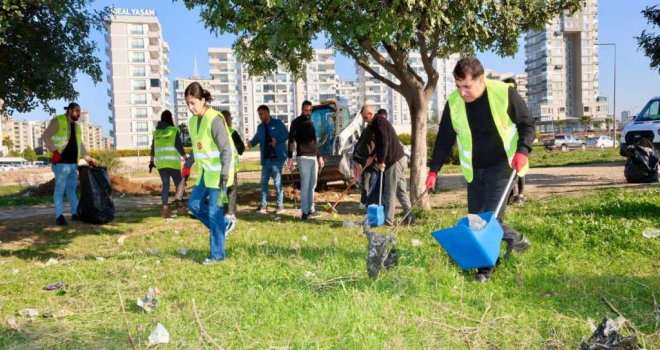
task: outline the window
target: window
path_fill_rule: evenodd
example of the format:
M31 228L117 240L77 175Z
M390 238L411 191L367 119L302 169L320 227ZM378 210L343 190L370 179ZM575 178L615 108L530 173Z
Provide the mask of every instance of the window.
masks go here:
M144 135L137 135L135 136L134 137L134 142L137 147L148 147L149 145L149 141L148 136Z
M133 111L133 117L139 119L144 119L148 117L148 115L147 108L134 108Z
M132 63L144 63L145 61L145 56L144 52L132 52L130 57Z
M132 72L131 76L134 77L144 77L146 74L146 70L144 66L140 66L136 67L133 67L131 68Z
M133 125L133 131L136 132L148 132L148 123L146 122L134 122Z
M142 49L145 47L144 40L145 39L139 38L132 38L130 42L130 47L133 49Z
M590 108L588 106L584 106L584 112L589 112Z
M139 90L143 91L146 90L146 81L144 80L132 80L131 84L132 90Z
M160 87L160 79L150 79L150 86L151 88L155 88Z
M144 26L141 24L129 24L129 28L130 34L135 35L143 35L144 33Z
M132 94L131 97L132 104L136 104L139 105L143 104L147 104L147 98L146 94Z

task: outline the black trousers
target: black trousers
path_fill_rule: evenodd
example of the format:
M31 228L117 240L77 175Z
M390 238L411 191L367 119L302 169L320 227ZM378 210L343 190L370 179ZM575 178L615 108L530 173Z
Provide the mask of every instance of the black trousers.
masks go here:
M233 185L227 188L228 203L225 206L225 215L235 215L236 210L237 194L237 177L235 173L234 176L234 181Z
M488 211L494 211L497 207L499 201L503 194L512 171L507 162L503 164L486 168L475 168L474 171L473 181L467 185L468 208L468 212L472 214L476 214ZM503 240L510 245L516 243L522 239L522 235L517 231L503 222L503 219L507 204L507 200L505 199L503 206L499 213L498 218L504 232Z

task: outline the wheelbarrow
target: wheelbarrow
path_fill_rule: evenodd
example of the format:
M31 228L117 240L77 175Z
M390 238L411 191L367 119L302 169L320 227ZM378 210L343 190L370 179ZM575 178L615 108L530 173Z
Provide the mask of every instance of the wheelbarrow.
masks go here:
M495 265L500 254L500 246L503 235L503 230L497 218L509 193L511 187L516 177L516 171L514 170L509 179L507 185L495 211L493 212L486 212L478 214L487 224L480 230L472 230L469 225L468 217L461 218L454 227L435 231L431 233L432 235L461 269L470 269L484 267L491 267Z

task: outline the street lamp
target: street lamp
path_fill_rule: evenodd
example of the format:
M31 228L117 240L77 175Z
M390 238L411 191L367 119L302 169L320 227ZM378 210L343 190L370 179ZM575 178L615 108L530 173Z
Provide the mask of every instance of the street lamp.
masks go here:
M616 133L616 44L614 43L596 43L596 45L601 46L613 46L614 48L614 59L613 86L614 84L613 91L613 133L612 131L613 137L613 148L616 148L616 140L617 142Z

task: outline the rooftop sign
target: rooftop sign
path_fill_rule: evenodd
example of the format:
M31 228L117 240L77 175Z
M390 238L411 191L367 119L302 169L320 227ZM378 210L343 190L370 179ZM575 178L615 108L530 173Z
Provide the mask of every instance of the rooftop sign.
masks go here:
M118 16L156 16L156 13L154 9L136 9L116 8L112 8L112 14Z

